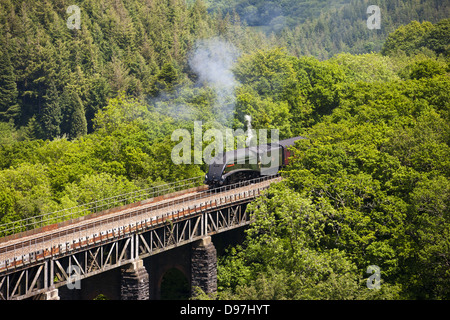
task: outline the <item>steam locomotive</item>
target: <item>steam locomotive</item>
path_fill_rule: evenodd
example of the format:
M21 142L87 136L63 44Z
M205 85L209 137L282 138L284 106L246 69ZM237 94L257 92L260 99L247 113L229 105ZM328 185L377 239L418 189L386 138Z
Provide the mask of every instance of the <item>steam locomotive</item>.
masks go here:
M291 153L288 148L293 146L297 140L306 139L303 137L294 137L274 143L271 143L254 147L243 148L219 154L211 160L208 171L205 177L205 183L211 188L219 187L224 185L228 185L264 176L276 174L279 170L288 164Z

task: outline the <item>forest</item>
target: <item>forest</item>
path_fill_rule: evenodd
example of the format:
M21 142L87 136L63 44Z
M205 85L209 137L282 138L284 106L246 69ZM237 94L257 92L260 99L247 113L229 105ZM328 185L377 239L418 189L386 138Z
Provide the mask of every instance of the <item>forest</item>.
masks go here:
M205 299L450 299L450 25L449 5L441 1L375 1L382 11L381 30L371 30L366 27L368 1L344 0L267 1L97 0L77 1L81 14L81 29L68 29L66 8L74 4L67 0L0 0L0 232L10 223L156 185L204 175L207 165L175 165L170 159L174 145L170 134L178 128L193 130L194 121L202 121L203 129L246 128L245 115L251 115L253 129L279 129L281 138L305 136L298 144L290 165L282 172L283 179L250 205L253 220L243 244L229 248L218 264L218 292L215 296L198 295ZM380 289L367 289L368 266L377 265L381 273Z

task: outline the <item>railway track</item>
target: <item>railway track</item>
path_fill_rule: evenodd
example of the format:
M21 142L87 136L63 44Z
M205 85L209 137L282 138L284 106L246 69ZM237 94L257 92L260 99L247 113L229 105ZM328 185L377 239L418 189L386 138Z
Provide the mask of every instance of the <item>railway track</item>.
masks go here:
M253 190L266 188L273 182L279 181L281 177L265 177L252 180L245 185L238 184L210 190L205 190L204 186L191 189L169 195L164 199L157 201L144 202L144 204L126 206L123 210L119 210L103 214L84 217L78 221L59 227L55 226L42 228L40 232L32 235L28 235L0 243L0 274L33 261L38 261L74 250L124 236L137 231L164 223L168 220L179 219L189 215L200 207L206 209L219 199L223 198L232 200L232 195L241 194Z

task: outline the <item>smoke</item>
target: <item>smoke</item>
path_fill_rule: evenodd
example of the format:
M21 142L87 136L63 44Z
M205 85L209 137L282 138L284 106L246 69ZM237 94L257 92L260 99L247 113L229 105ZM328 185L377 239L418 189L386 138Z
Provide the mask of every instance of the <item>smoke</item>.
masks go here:
M250 129L251 131L252 127L251 123L252 119L250 115L245 115L245 118L244 116L246 123L247 121L247 127L249 131Z
M200 121L209 122L220 127L231 127L233 121L236 99L235 94L235 90L238 84L232 72L232 68L239 57L239 52L232 44L224 40L217 38L202 40L198 40L188 55L188 64L191 69L197 76L196 83L185 83L168 91L161 90L157 97L148 97L147 100L155 111L178 120L189 121ZM214 97L212 102L210 95L206 96L207 102L211 101L211 105L207 107L198 105L192 101L194 96L205 94L208 90L212 90Z
M239 51L230 43L217 38L200 40L196 43L195 47L189 58L189 65L193 71L197 74L200 84L208 86L213 89L216 95L216 100L213 112L216 117L216 121L224 125L232 119L235 105L235 95L234 93L237 83L231 70L239 55Z
M247 127L248 137L246 143L247 146L250 146L252 142L253 136L252 125L251 123L252 119L250 115L245 115L245 120L247 123Z

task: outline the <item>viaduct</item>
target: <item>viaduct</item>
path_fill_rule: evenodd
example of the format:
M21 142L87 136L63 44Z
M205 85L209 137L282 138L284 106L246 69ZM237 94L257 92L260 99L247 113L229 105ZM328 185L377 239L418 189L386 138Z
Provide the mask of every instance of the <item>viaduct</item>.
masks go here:
M186 183L180 190L173 192L174 188L167 188L167 193L139 195L146 200L135 201L137 196L126 195L127 204L113 207L116 203L123 204L122 198L95 203L88 208L78 208L75 214L71 212L68 219L55 223L49 217L40 219L39 223L28 222L28 231L14 232L16 225L12 226L10 234L0 238L0 300L40 299L45 300L90 300L102 295L111 300L185 299L196 294L199 289L208 295L217 291L217 251L222 245L242 236L242 228L252 223L246 206L273 183L281 180L277 175L255 179L246 183L209 190L202 186L186 188ZM200 180L190 182L199 184ZM103 203L108 204L104 210Z

